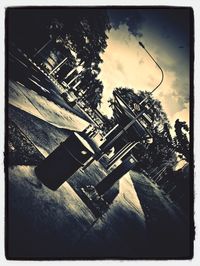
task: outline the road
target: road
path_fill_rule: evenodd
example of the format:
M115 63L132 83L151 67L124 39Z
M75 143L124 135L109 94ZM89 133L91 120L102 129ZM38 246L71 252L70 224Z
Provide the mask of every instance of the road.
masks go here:
M143 174L132 171L121 178L119 182L108 192L109 208L101 217L97 218L83 200L80 190L84 185L91 184L95 185L108 174L100 163L94 162L84 171L79 170L72 176L56 191L52 191L40 183L34 172L35 166L51 152L74 131L81 131L89 124L84 119L53 100L33 90L27 89L25 85L13 80L9 82L8 124L9 128L7 166L7 215L6 230L7 234L6 249L7 257L11 259L52 259L85 258L94 259L113 258L117 259L160 258L185 258L191 256L189 222L171 200Z
M34 91L38 94L44 97L48 100L53 102L60 107L65 109L89 122L92 122L88 116L84 114L77 105L74 109L66 103L61 96L64 90L64 89L53 77L49 75L38 65L34 62L28 56L24 54L21 50L18 49L13 52L9 52L9 60L8 67L9 79L18 83L18 85L24 86L28 89Z

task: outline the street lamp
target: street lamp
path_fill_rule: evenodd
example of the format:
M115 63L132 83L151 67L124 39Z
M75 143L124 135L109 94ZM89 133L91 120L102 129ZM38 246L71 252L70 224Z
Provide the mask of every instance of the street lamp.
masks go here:
M150 92L150 95L149 95L140 102L139 104L141 104L146 101L153 92L160 86L163 81L164 77L164 73L162 69L152 56L145 47L142 42L139 42L139 44L146 52L155 63L160 70L161 72L162 77L161 75L161 80L157 86Z

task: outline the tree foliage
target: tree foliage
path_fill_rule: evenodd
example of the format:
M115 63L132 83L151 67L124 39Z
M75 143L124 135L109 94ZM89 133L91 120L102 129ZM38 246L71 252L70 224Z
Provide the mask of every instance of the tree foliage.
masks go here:
M83 70L81 74L81 87L85 92L84 96L87 100L91 108L97 108L98 105L100 105L101 101L103 86L100 80L96 79L100 71L99 65L102 61L100 55L105 49L107 45L106 41L107 39L106 31L110 29L109 21L106 12L103 10L87 10L87 12L78 12L78 19L76 16L76 20L72 19L74 23L72 27L65 27L66 36L65 39L70 40L71 47L76 54L77 58L83 63Z
M187 135L188 131L189 133L189 128L186 122L180 121L177 119L174 126L176 135L174 138L174 140L176 151L182 155L182 159L187 160L185 161L189 162L189 141Z
M136 146L135 150L133 151L135 154L139 154L140 164L144 169L154 168L161 165L165 165L168 167L173 167L176 162L176 157L172 138L169 130L170 128L170 124L166 114L163 110L160 102L152 97L149 92L140 91L136 94L133 89L127 88L116 88L115 90L124 100L129 106L133 111L134 109L135 103L140 104L144 98L148 96L148 100L144 102L140 105L140 111L144 109L146 114L151 118L152 122L148 124L148 128L153 136L153 143L149 144L145 146L141 147L141 145ZM115 105L114 99L111 99L110 102L111 106ZM113 113L114 118L116 113ZM134 112L137 114L137 111Z
M101 104L101 100L102 96L103 86L101 81L97 79L94 79L91 85L92 86L89 86L85 93L83 97L87 101L89 106L93 109L95 109Z
M38 56L33 59L40 63L48 57L51 57L53 63L52 68L66 57L69 59L63 68L67 69L66 64L68 64L72 68L82 63L83 71L81 75L81 87L86 90L88 90L88 94L96 93L97 88L102 89L102 85L97 78L100 71L99 65L102 61L100 55L105 49L107 45L107 37L106 32L110 29L110 25L106 10L100 9L63 8L45 9L27 9L9 10L9 40L24 51L32 58L43 46L45 47L40 54L42 58ZM100 100L94 100L95 96L93 95L91 105L96 106L100 104ZM51 70L51 66L49 66L49 71ZM100 98L100 93L99 96L95 98ZM63 77L65 77L63 72Z

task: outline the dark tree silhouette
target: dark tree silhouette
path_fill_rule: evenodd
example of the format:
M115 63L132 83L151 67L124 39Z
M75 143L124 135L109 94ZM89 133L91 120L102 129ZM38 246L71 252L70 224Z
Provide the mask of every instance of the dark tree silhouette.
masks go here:
M70 33L71 37L72 44L75 52L77 53L77 57L84 61L85 67L86 68L90 67L95 70L97 68L98 64L102 62L100 57L100 53L103 52L107 45L106 42L107 37L106 32L110 27L108 17L105 10L97 10L93 9L91 10L89 9L85 12L79 13L79 19L77 19L75 25L70 29L72 29Z
M100 57L100 53L104 52L107 45L106 41L107 39L106 31L110 29L109 19L105 10L88 9L87 11L78 11L74 12L74 15L70 22L70 26L66 23L64 23L64 29L67 34L66 35L65 40L67 44L75 53L78 60L82 63L83 70L81 74L81 89L85 91L85 97L89 103L90 107L95 108L100 104L102 95L103 85L97 78L100 71L99 64L102 63L102 59Z
M65 58L69 59L62 65L58 73L52 73L61 83L68 72L77 65L82 63L83 71L81 79L81 88L85 89L85 91L90 90L91 93L95 94L95 90L100 86L99 82L96 78L100 71L99 65L102 61L100 55L105 49L107 45L106 41L108 37L107 37L106 33L110 28L109 18L105 9L58 8L52 9L34 9L22 8L24 9L13 10L9 10L9 37L9 45L13 44L18 48L20 48L31 57L34 57L34 61L44 66L46 70L50 72L53 69ZM95 101L93 94L91 106L96 106L100 103L100 99ZM99 98L100 94L96 97Z
M189 161L190 156L189 149L189 141L186 133L189 132L189 128L186 122L179 121L179 119L178 118L175 122L175 126L174 124L176 136L174 138L175 147L177 152L181 154L183 158L181 159L185 159L188 163Z
M97 79L94 79L91 83L91 85L86 91L83 97L87 101L89 106L93 109L95 109L101 104L101 100L102 96L103 86L101 81Z
M176 157L172 138L169 130L170 128L170 124L166 114L163 110L160 101L155 99L147 92L140 91L136 94L133 89L125 88L117 88L113 91L117 91L118 93L125 101L134 112L136 115L144 108L147 115L151 118L152 122L149 122L147 126L151 133L153 137L153 143L147 145L142 147L140 145L133 150L134 154L139 154L140 164L143 169L153 169L162 165L166 165L168 168L173 167L176 163ZM149 96L148 100L140 106L139 104L146 96ZM113 99L109 101L112 107L115 104ZM137 110L138 104L140 109ZM114 118L116 113L113 113Z

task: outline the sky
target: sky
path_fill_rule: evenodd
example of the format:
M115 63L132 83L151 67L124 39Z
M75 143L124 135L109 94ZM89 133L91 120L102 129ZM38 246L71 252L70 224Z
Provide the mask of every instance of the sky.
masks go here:
M172 126L177 118L182 121L189 123L190 79L190 14L189 9L171 9L117 9L109 10L108 12L112 26L111 30L107 33L108 37L106 50L101 56L104 62L100 65L101 71L98 78L103 82L104 88L101 108L101 112L109 116L112 116L112 110L108 106L107 100L112 97L112 92L115 87L124 87L133 88L136 92L139 90L145 90L150 91L155 88L161 79L161 71L156 65L145 51L138 43L139 41L143 43L147 49L164 71L164 80L160 87L155 92L153 95L156 99L160 100L165 111Z

